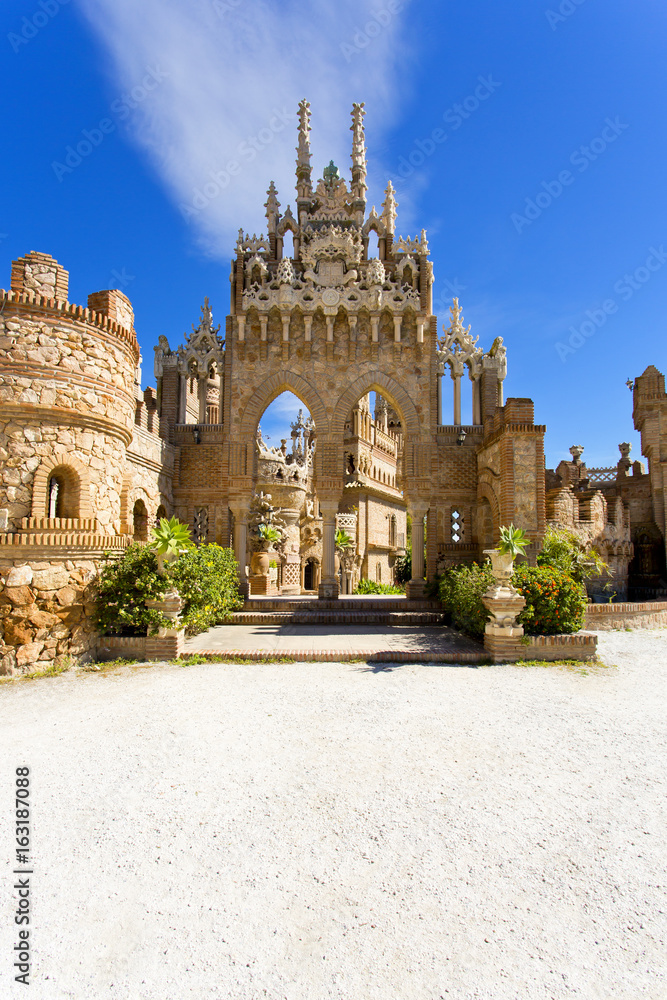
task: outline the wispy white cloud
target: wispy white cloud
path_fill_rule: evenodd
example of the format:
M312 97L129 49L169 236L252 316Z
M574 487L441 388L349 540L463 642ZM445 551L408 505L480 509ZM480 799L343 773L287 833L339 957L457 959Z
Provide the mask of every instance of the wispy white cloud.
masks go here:
M132 90L151 65L167 75L158 89L137 108L131 127L135 140L147 153L178 207L185 208L200 246L216 257L227 258L238 228L259 232L264 226L263 205L268 181L275 179L283 209L294 200L294 170L297 102L304 96L312 102L313 167L316 178L331 157L346 174L350 164L349 112L353 101L366 101L367 141L372 153L374 136L379 148L383 131L397 119L400 95L406 96L405 74L398 72L409 58L404 23L409 4L388 0L342 0L304 4L298 0L130 0L79 0L80 6L110 57L111 86ZM369 191L369 200L380 203L382 196L380 186ZM236 175L226 169L230 163L240 164ZM208 197L217 184L221 192Z

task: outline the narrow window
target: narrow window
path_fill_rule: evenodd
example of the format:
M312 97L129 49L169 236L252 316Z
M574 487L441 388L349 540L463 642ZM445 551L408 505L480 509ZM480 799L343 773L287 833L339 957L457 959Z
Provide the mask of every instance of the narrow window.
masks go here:
M47 516L50 518L57 518L62 516L62 482L58 477L52 476L49 481L48 486L48 512Z
M451 513L451 541L457 543L463 540L464 532L464 519L458 510L453 510Z

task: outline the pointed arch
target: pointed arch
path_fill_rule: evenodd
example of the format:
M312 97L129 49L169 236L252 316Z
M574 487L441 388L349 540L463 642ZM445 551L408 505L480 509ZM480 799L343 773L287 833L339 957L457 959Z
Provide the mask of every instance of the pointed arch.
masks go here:
M312 416L318 436L327 433L329 424L325 407L316 388L301 376L287 370L281 370L268 378L256 389L246 405L241 416L240 435L251 437L254 435L261 416L264 411L276 397L285 391L290 391L301 400Z
M279 237L283 237L287 231L291 231L294 236L298 236L299 230L298 224L295 218L291 214L289 215L285 214L278 225L276 232Z
M362 228L362 236L367 237L372 230L377 234L378 238L383 238L387 236L385 223L383 221L378 215L371 212L368 218Z
M344 424L349 413L353 408L360 397L370 391L376 391L386 398L399 413L402 419L403 431L406 435L418 437L420 432L420 419L415 407L409 395L396 380L380 372L373 372L361 376L352 383L338 400L331 425L331 431L334 436L342 440Z

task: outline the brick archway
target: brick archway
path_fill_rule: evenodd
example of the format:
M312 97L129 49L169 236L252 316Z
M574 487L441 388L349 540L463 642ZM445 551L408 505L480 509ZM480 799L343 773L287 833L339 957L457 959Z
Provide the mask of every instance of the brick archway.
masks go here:
M318 435L326 434L329 426L326 410L315 387L303 377L288 370L281 370L276 372L255 389L244 410L241 418L240 435L245 438L254 436L261 416L268 406L284 391L289 391L298 397L309 411L314 422Z
M420 421L415 407L409 395L396 380L382 373L375 372L360 377L351 383L338 400L331 425L331 434L333 438L342 440L345 422L351 410L364 394L371 391L378 392L389 401L399 413L403 422L403 431L406 437L417 437L420 432Z

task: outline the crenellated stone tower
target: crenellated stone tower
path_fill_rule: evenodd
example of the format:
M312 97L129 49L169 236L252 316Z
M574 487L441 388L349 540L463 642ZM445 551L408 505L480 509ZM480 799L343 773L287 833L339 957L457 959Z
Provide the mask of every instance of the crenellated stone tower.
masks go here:
M173 457L151 428L155 402L153 391L141 394L138 387L139 353L131 304L120 290L105 290L89 295L87 307L68 302L68 272L48 254L32 252L13 262L10 291L0 291L0 579L0 614L4 641L0 653L0 673L23 669L67 653L79 655L89 652L97 640L89 617L93 609L90 587L105 552L120 553L135 538L147 536L149 510L170 506Z

